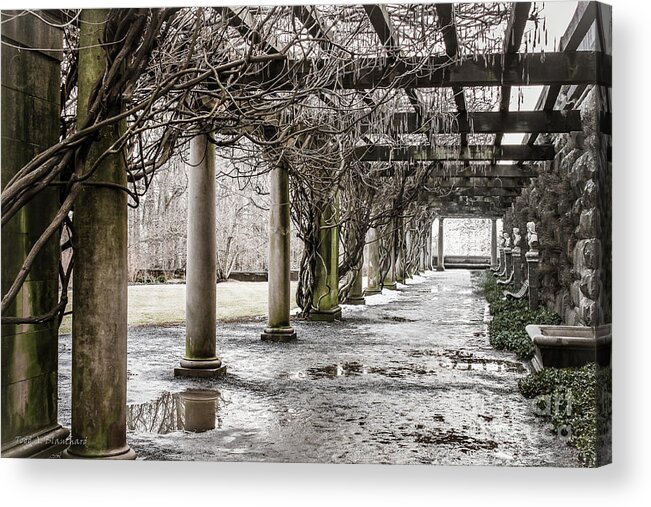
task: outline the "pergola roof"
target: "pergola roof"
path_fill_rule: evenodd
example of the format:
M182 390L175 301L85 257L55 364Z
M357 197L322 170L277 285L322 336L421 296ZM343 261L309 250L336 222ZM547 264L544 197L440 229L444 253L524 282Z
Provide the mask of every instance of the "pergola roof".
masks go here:
M523 179L513 180L515 170L534 177L537 172L522 167L524 163L554 159L554 146L534 143L540 133L564 133L582 130L580 111L565 106L563 111L554 109L561 90L569 89L576 98L590 85L611 87L611 56L601 40L589 51L579 46L592 25L604 26L600 7L594 2L580 2L555 52L544 51L526 36L534 20L535 2L497 4L339 5L275 7L221 7L222 20L242 37L229 43L238 51L275 57L239 79L235 86L257 86L280 93L288 92L313 79L316 70L330 66L335 55L339 60L336 72L330 72L319 85L319 99L328 105L338 102L327 91L357 93L361 103L385 112L381 123L372 112L358 126L359 140L351 155L358 162L416 163L429 160L431 173L448 180L446 187L457 195L512 198L522 185ZM512 87L545 86L535 111L510 111ZM473 173L470 165L479 160L487 165L479 178L509 178L513 186L479 184L480 179L455 179ZM499 98L491 111L471 97L478 87ZM504 133L528 134L522 145L502 144ZM599 119L604 133L610 133L610 116L607 112ZM277 17L272 26L264 22L272 11ZM376 106L389 97L385 107Z

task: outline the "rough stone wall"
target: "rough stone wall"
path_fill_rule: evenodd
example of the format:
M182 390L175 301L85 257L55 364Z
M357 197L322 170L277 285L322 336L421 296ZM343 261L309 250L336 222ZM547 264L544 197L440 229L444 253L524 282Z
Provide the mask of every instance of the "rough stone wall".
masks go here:
M543 141L554 143L556 151L555 160L537 164L539 175L531 186L525 189L505 218L505 231L517 225L524 234L527 221L535 221L539 238L541 259L540 267L541 299L551 309L558 313L567 325L597 325L611 321L610 280L611 238L611 164L606 161L611 138L599 132L599 115L602 103L598 88L594 87L586 95L580 106L583 131L552 136ZM522 235L523 256L526 250L526 234Z
M2 11L2 40L2 184L3 188L14 174L38 153L58 141L60 111L59 102L60 64L62 40L62 30L50 26L33 14L16 16L17 12ZM58 326L55 320L41 324L2 325L2 451L57 425L57 380ZM25 258L58 209L58 190L50 188L41 192L2 228L2 295L6 294ZM56 233L37 257L21 291L7 312L8 316L28 316L41 315L52 310L58 301L59 237Z

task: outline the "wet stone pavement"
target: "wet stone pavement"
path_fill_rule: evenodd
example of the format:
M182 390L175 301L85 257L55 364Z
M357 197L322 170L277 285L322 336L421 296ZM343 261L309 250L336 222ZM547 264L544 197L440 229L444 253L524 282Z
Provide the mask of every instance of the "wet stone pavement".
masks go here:
M577 466L576 454L563 440L552 435L545 423L534 415L532 404L517 392L517 381L528 372L513 354L492 350L486 334L485 301L475 293L480 273L460 269L420 276L398 290L367 298L367 306L343 306L344 320L332 323L296 321L297 342L283 344L262 342L259 336L264 326L264 319L218 325L218 348L229 373L218 380L173 378L173 370L184 351L184 327L141 327L129 329L128 440L140 459L291 462L541 466ZM70 412L70 335L61 336L60 375L60 421L69 426Z

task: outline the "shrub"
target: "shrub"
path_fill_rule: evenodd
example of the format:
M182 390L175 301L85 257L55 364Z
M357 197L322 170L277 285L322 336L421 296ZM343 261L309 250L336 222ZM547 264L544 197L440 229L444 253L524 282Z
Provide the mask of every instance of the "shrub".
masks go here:
M535 324L547 325L560 323L560 316L541 307L536 310L529 310L527 300L504 300L502 292L505 286L499 286L494 276L487 272L481 284L481 291L488 301L492 319L489 325L489 340L491 345L498 350L514 351L519 359L530 359L534 352L534 346L526 331L526 325Z
M551 422L554 432L568 438L567 443L577 448L580 462L587 466L596 466L599 462L599 455L602 448L604 436L608 434L611 414L610 402L611 382L611 369L599 367L592 363L580 368L547 368L522 378L519 383L519 390L528 399L536 398L537 415L544 417Z

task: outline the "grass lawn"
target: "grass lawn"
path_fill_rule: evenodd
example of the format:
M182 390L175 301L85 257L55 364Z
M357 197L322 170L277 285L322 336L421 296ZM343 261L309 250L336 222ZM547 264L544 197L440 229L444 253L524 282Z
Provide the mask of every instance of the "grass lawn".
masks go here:
M129 304L128 313L128 322L129 326L150 325L180 324L185 322L185 284L165 284L151 285L130 285L128 291ZM217 318L222 321L235 320L248 317L263 316L267 314L267 282L249 282L229 281L217 284ZM65 316L59 331L63 334L71 332L71 316ZM295 296L297 282L291 282L292 308L296 308ZM72 306L70 302L69 311Z

